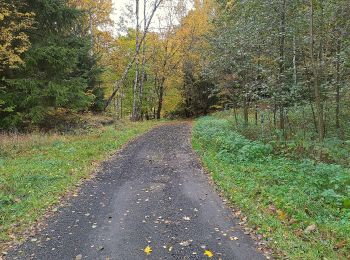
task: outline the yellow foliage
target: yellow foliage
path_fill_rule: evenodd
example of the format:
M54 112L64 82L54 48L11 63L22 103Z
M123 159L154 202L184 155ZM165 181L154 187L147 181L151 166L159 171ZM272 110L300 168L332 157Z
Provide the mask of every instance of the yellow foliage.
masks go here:
M20 56L29 49L30 45L29 37L24 31L33 27L34 23L34 13L23 13L18 11L16 7L12 4L2 3L0 7L0 71L1 71L7 68L14 68L23 63L23 61Z
M85 18L83 21L83 27L92 35L93 39L94 51L99 53L103 52L107 52L109 45L113 41L113 37L110 29L113 24L111 17L113 10L113 4L112 0L69 0L69 5L81 10L86 13ZM92 33L90 30L92 27Z

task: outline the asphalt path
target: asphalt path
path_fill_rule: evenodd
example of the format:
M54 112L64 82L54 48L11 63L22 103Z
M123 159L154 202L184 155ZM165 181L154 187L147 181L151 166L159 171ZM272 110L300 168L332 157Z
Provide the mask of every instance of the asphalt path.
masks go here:
M160 126L145 134L129 144L112 158L103 163L101 170L94 179L85 183L77 196L70 199L67 205L59 209L56 215L48 220L47 227L36 236L30 238L24 244L9 252L7 259L41 259L45 260L86 259L119 259L123 260L146 259L266 259L257 249L254 241L242 231L238 221L217 193L191 147L190 138L191 125L187 123L177 123Z

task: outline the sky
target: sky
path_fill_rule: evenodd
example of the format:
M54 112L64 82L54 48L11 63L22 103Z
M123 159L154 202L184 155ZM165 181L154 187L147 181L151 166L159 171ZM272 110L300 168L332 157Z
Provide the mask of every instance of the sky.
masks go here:
M114 12L115 14L113 15L113 19L118 19L116 18L120 16L122 12L121 11L122 8L125 8L123 7L131 1L129 0L113 0L114 8L115 9Z
M134 5L135 0L112 0L113 2L114 8L114 12L112 16L113 20L117 23L119 22L119 18L123 13L123 9L125 9L125 6L130 4L130 3ZM160 21L159 17L164 16L165 16L168 11L164 8L159 8L157 11L155 16L151 25L152 28L153 26L153 31L156 28L162 27L164 25L160 25L159 22ZM143 5L143 1L140 1L140 20L143 20L143 11L142 7ZM176 3L176 0L174 0L170 2L172 3ZM130 24L129 26L134 26L134 24ZM148 7L151 8L151 6ZM149 1L152 2L154 1Z

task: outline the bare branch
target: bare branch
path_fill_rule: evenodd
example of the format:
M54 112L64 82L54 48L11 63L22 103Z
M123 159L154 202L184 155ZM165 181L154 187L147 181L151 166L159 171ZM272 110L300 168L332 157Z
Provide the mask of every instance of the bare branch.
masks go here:
M113 92L106 102L104 109L105 110L106 110L117 93L121 87L127 76L130 70L139 54L142 44L146 37L151 23L154 16L158 8L164 0L155 0L153 8L143 33L138 45L136 47L135 53L132 59L127 66L124 71L120 80L115 83Z

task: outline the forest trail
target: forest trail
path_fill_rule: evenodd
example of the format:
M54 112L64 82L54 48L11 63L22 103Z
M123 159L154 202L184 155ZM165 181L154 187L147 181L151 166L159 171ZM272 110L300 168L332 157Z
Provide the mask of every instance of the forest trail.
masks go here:
M78 196L69 200L69 205L59 209L57 215L49 220L48 227L35 237L7 255L7 259L110 259L208 259L265 259L263 255L256 250L254 241L242 231L232 213L215 191L192 149L190 142L191 127L189 123L177 123L164 125L156 128L129 144L121 151L103 164L101 171L95 179L84 184Z

